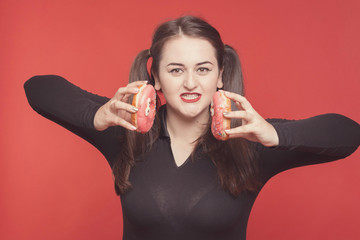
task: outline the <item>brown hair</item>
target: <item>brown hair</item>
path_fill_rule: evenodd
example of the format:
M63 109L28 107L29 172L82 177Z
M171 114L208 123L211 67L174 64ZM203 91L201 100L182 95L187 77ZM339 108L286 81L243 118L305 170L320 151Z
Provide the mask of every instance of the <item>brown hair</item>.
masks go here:
M222 42L220 35L216 29L200 18L192 16L185 16L174 20L163 23L155 30L150 49L141 51L136 57L133 63L130 71L129 82L141 80L148 80L150 84L155 85L154 76L158 76L159 64L163 47L168 39L182 35L204 39L210 42L215 49L219 68L223 70L222 81L223 79L223 89L243 95L243 80L241 67L239 58L235 50ZM257 190L259 185L258 176L258 168L254 156L253 144L241 138L233 139L224 142L216 140L212 135L209 126L198 140L194 151L201 147L209 156L214 164L217 168L219 180L223 188L235 196L246 190L252 191ZM131 169L135 164L135 159L140 158L144 154L151 149L152 145L159 136L160 126L160 120L156 116L154 124L150 131L144 135L129 131L121 136L122 151L118 159L113 166L113 171L115 178L117 193L124 193L131 188L131 184L128 180ZM147 68L147 61L152 56L151 75L150 75ZM232 126L237 126L241 125L241 120L232 120ZM209 117L208 125L210 126L211 120ZM160 101L158 100L157 106L160 106Z

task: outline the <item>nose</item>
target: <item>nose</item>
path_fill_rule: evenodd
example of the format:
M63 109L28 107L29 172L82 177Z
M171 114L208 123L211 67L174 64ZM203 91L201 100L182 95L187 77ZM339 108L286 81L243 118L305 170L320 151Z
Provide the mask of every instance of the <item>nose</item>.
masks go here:
M183 84L186 89L188 90L192 90L196 88L198 84L196 77L196 76L193 75L195 74L188 73L186 77L185 75L185 79Z

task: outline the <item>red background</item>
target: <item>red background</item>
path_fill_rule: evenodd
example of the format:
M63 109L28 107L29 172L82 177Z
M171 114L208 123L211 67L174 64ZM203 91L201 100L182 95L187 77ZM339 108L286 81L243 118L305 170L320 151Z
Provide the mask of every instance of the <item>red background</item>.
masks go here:
M238 50L243 64L248 98L256 110L264 117L283 117L293 119L303 118L327 112L341 113L359 122L360 50L360 2L356 0L290 1L284 0L262 1L195 1L191 0L173 1L169 0L153 1L70 1L66 0L46 1L19 1L1 0L0 5L0 89L1 93L0 110L0 239L120 239L122 234L122 217L119 199L114 193L111 171L102 155L88 143L37 114L28 105L23 89L23 82L35 74L58 74L89 91L111 97L118 88L126 84L131 62L138 52L149 47L152 32L157 23L186 14L194 14L205 18L221 32L224 41ZM344 160L326 164L290 170L275 177L266 186L255 203L248 226L248 239L360 239L360 209L359 204L360 196L359 151Z

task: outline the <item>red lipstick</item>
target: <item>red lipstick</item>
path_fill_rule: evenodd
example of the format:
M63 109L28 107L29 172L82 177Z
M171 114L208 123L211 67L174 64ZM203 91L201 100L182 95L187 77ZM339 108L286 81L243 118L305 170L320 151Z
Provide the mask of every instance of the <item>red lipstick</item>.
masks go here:
M201 97L201 94L192 92L188 92L186 93L182 93L180 96L181 100L187 103L193 103L199 101Z

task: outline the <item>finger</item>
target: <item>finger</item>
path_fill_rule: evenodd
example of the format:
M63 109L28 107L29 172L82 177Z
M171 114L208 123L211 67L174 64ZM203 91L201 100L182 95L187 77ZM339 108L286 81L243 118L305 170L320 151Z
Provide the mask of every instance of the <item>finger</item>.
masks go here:
M129 96L133 94L136 94L139 90L140 89L136 87L132 87L126 86L128 87L122 87L118 89L113 98L114 99L121 101L123 101L123 98L126 96L124 95L129 95Z
M142 81L137 81L129 84L128 87L134 88L134 90L137 94L139 90L139 88L143 85L148 83L148 81L146 80ZM124 94L122 99L120 100L127 103L129 99L132 94L136 94L135 93L131 93L129 94Z
M245 125L242 125L244 126L240 126L235 128L225 130L226 134L230 137L228 138L246 138L247 135L249 135Z
M147 84L149 82L146 80L140 80L142 81L138 81L132 82L128 84L127 83L127 87L139 87L143 85L143 84Z
M136 127L127 121L119 117L115 117L113 123L115 125L121 126L127 129L132 131L136 130Z
M247 122L251 121L251 120L253 116L252 114L246 111L232 111L228 112L224 112L223 114L225 118L235 118L245 120Z
M229 138L243 138L251 141L255 141L254 134L254 126L251 126L254 124L250 124L248 125L244 125L234 128L225 130L226 133L228 134Z
M130 113L134 113L138 111L138 109L134 106L125 102L115 100L110 104L110 108L115 112L117 112L119 110L124 110Z
M222 91L226 94L225 95L233 101L234 101L237 106L239 106L240 103L241 108L247 111L252 111L254 110L250 103L245 97L235 93L222 90L220 91Z
M138 93L139 90L142 85L147 84L148 81L138 81L131 83L127 85L128 88L132 88L130 89L130 93L125 93L120 100L124 102L128 102L129 99L131 95Z
M147 83L147 81L137 81L135 82L130 83L125 87L123 87L119 88L115 94L114 98L121 101L124 101L124 98L128 99L131 96L129 95L135 94L139 91L139 87L142 85Z
M248 134L249 132L249 126L247 125L242 125L234 128L228 129L225 130L225 131L228 135L241 134Z
M131 95L138 93L138 89L133 89L137 92L135 93L129 93L131 94L128 93L124 94L121 99L118 99L123 102L128 102L129 99Z
M245 110L242 106L240 102L236 101L235 100L235 105L237 109L241 110Z

